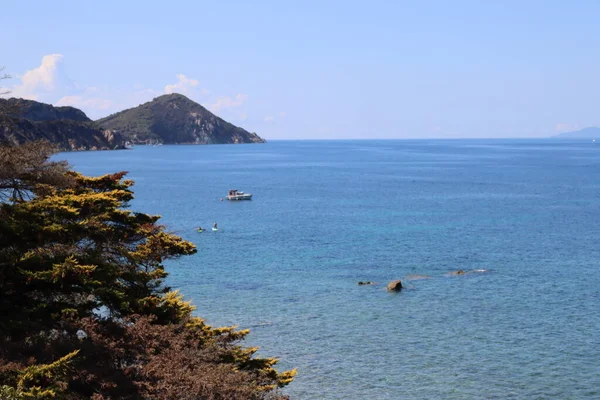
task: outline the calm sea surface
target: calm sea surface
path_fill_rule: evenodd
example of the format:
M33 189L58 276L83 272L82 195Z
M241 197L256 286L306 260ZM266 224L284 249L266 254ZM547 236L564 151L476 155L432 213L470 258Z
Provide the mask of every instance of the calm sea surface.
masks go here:
M236 324L252 331L245 344L261 346L260 355L280 357L279 370L298 367L298 376L285 392L297 399L600 399L600 146L587 141L571 142L541 140L304 141L246 145L136 147L130 151L60 153L82 173L97 175L126 169L136 182L133 209L163 216L162 222L173 232L197 244L198 254L167 263L169 285L180 289L197 307L197 313L214 326ZM232 187L254 194L253 201L239 202L220 201ZM401 278L406 289L394 295L385 291L386 283ZM197 226L209 228L216 220L221 231L194 232ZM459 277L448 274L459 269L470 272ZM375 286L357 286L358 281L375 281ZM414 274L428 279L409 279Z

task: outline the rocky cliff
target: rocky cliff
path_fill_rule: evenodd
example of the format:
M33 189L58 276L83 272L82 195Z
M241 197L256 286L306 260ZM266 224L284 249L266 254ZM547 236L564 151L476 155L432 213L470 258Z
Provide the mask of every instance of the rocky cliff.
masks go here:
M180 94L171 94L158 97L137 107L122 111L97 121L103 128L115 130L132 143L199 144L243 143L264 143L264 139L239 127L233 125L216 116L199 104Z
M73 150L97 150L120 149L124 148L124 140L118 133L103 129L96 123L90 120L81 110L71 107L55 107L51 105L29 100L13 99L0 99L0 141L6 141L16 144L42 139L47 140L56 145L62 150L68 151Z

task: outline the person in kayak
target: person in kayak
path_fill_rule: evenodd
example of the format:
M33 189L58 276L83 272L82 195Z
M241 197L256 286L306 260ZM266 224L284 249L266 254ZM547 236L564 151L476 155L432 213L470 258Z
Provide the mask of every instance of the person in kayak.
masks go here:
M197 230L198 232L202 232L203 230L203 228L202 227L198 227Z

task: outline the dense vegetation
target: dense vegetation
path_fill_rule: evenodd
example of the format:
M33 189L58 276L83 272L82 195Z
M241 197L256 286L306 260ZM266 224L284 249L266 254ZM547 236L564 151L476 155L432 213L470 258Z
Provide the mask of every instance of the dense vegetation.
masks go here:
M98 123L105 128L117 131L132 143L149 143L182 144L186 143L205 144L228 143L254 143L265 142L259 136L231 124L216 116L199 104L180 94L170 94L157 97L151 101L134 108L128 109L99 120Z
M93 399L269 399L284 398L277 389L292 381L295 371L279 373L274 369L275 359L254 357L257 348L244 348L239 343L248 332L230 327L214 328L192 314L193 308L182 296L164 285L164 260L195 253L194 245L168 232L158 223L159 217L131 211L126 207L133 197L131 181L125 179L125 172L97 177L87 177L75 172L64 162L48 162L54 150L50 145L42 142L31 142L18 147L7 144L0 145L0 399L46 398Z
M0 137L0 141L5 141L15 144L21 144L27 142L44 139L54 144L61 150L102 150L124 148L124 140L117 134L103 129L96 123L90 120L81 110L71 107L55 107L51 105L29 100L10 98L12 99L0 99Z
M84 112L76 108L68 106L63 106L57 107L47 104L31 100L16 98L9 99L0 99L0 102L5 103L13 109L13 115L32 121L43 121L66 120L85 122L92 122L92 120L88 118ZM1 110L5 107L0 107Z

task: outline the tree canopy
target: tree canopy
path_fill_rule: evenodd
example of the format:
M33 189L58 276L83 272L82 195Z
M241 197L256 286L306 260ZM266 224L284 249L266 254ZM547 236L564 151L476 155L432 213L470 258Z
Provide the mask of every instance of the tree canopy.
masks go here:
M47 161L53 150L45 143L32 143L18 147L0 144L0 398L132 399L143 398L186 399L251 399L284 398L277 389L292 381L295 371L277 372L274 368L277 359L255 357L256 348L245 348L239 343L249 332L231 327L213 328L193 314L194 307L163 283L167 275L163 264L166 260L195 253L195 245L171 233L158 223L159 217L129 210L128 204L133 198L132 181L125 179L126 171L98 177L87 177L71 170L67 163Z

